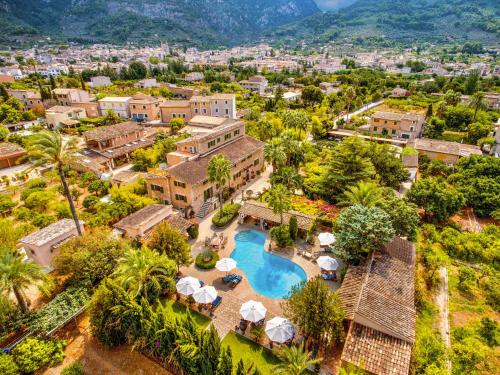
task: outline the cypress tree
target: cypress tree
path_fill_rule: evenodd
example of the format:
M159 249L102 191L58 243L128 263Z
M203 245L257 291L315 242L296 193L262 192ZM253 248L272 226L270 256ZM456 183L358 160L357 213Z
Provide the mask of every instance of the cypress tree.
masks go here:
M236 375L246 375L246 373L243 361L241 358L240 361L238 363L236 371Z
M50 75L49 77L51 89L53 90L57 88L57 86L54 78L53 75Z
M220 339L213 325L210 325L209 330L203 332L201 340L201 347L200 351L201 357L201 369L203 375L211 375L215 373L218 366L221 348L220 345Z
M216 375L232 375L232 355L230 347L226 347L228 348L222 350L221 352L219 361L216 373Z
M428 118L432 117L433 113L433 109L432 104L429 104L427 110L426 114L426 118Z
M289 227L290 237L295 241L297 240L298 236L298 226L297 217L294 215L290 217L289 223Z
M7 101L9 99L9 95L4 85L2 84L0 84L0 97L4 100L2 101Z

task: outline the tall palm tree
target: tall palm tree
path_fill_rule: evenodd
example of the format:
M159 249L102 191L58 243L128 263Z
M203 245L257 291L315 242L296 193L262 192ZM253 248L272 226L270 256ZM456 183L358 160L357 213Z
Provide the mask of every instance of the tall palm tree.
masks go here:
M477 114L480 109L482 109L486 108L486 103L485 98L483 93L477 92L470 97L469 107L473 108L474 110L474 115L472 121L474 122L476 118Z
M374 183L369 181L359 181L357 185L353 186L350 186L341 199L339 203L341 205L351 206L352 205L358 204L362 205L366 207L372 207L376 205L382 198L382 192L381 188Z
M145 247L139 250L131 249L126 252L123 257L118 260L116 269L114 273L124 288L132 293L135 297L139 296L143 296L148 300L148 292L160 293L169 280L173 279L175 272L175 266L174 262L164 255L162 255L151 249Z
M277 168L285 164L287 160L287 155L281 139L279 138L273 138L270 142L265 145L264 150L264 156L265 160L271 164L273 168L273 174L276 172Z
M349 86L346 90L344 94L344 97L346 101L347 105L347 123L349 120L349 114L352 103L356 96L356 92L354 88L351 86Z
M61 180L63 187L64 194L69 204L73 219L78 233L81 237L82 232L74 204L64 173L64 167L68 165L75 157L78 150L76 138L72 138L68 141L64 141L62 136L58 132L42 131L33 135L28 143L27 152L28 158L34 163L32 169L45 164L52 164L57 171Z
M278 357L282 362L273 368L273 373L277 374L288 375L301 375L307 372L308 367L313 366L322 361L322 358L311 359L310 353L304 350L303 345L299 347L294 346L288 347L283 347L277 354Z
M291 194L287 187L281 184L273 186L270 192L269 198L268 205L272 208L274 213L280 214L280 223L283 224L283 213L289 211L291 208Z
M16 249L12 249L8 247L3 247L0 251L0 289L4 292L8 293L13 292L22 311L24 312L28 311L26 296L24 290L31 286L35 283L46 279L46 274L41 266L30 261L26 262Z
M226 184L230 181L231 175L231 161L227 159L224 155L220 154L215 154L210 160L208 164L207 171L208 179L210 183L215 183L218 187L218 191L220 206L220 211L222 214L223 204L223 190Z

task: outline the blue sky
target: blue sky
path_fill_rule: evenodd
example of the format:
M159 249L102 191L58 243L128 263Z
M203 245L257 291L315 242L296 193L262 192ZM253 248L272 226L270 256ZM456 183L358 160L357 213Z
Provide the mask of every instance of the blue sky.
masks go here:
M315 0L315 1L320 9L325 10L337 9L344 6L349 5L355 2L357 0Z

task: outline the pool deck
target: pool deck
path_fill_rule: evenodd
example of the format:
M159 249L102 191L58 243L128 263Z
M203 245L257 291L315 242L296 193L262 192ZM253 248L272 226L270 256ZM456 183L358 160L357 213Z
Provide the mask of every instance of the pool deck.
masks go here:
M231 272L244 276L242 282L233 289L222 283L221 278L227 273L216 270L199 270L194 264L189 267L180 268L183 274L192 276L202 280L205 284L214 286L222 298L222 302L214 312L213 323L219 334L221 339L240 322L239 310L243 302L254 300L262 302L268 311L266 320L276 316L282 316L281 299L272 299L257 293L252 287L246 277L245 273L237 268ZM211 222L213 212L200 223L198 239L191 243L192 247L191 251L193 258L207 249L204 244L205 237L211 237L212 233L224 233L228 240L224 248L218 251L220 258L229 257L235 247L235 236L238 232L251 229L256 230L257 226L249 224L240 225L236 219L227 227L222 229L214 228ZM300 242L292 248L272 253L288 258L300 266L306 273L308 279L320 275L320 269L316 263L301 256L297 251L297 247L305 246L304 242ZM267 252L270 243L269 231L265 231L266 239L264 246ZM334 291L340 286L335 282L328 282Z

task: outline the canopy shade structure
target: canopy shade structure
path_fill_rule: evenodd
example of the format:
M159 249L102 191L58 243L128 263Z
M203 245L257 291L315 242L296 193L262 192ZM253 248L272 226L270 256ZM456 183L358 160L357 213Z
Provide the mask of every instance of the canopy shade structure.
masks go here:
M220 271L228 272L236 268L237 263L234 259L230 258L223 258L216 262L216 263L215 267Z
M271 341L279 343L284 343L294 338L294 328L291 322L285 318L279 317L275 317L268 321L266 325L265 330L266 334Z
M265 318L267 310L261 302L250 300L250 301L243 303L240 309L240 313L243 318L248 321L256 323Z
M321 269L328 271L333 271L337 270L338 266L338 262L333 258L329 256L321 256L317 259L317 263Z
M212 286L203 286L195 291L193 294L193 297L196 302L199 303L205 304L213 302L216 298L217 297L217 293L216 289Z
M188 296L193 294L196 290L200 289L200 284L199 280L193 277L189 276L181 278L178 282L177 281L176 288L177 292L184 295Z
M331 233L327 232L323 232L318 235L318 239L320 243L320 246L328 246L334 244L336 240L334 235Z

